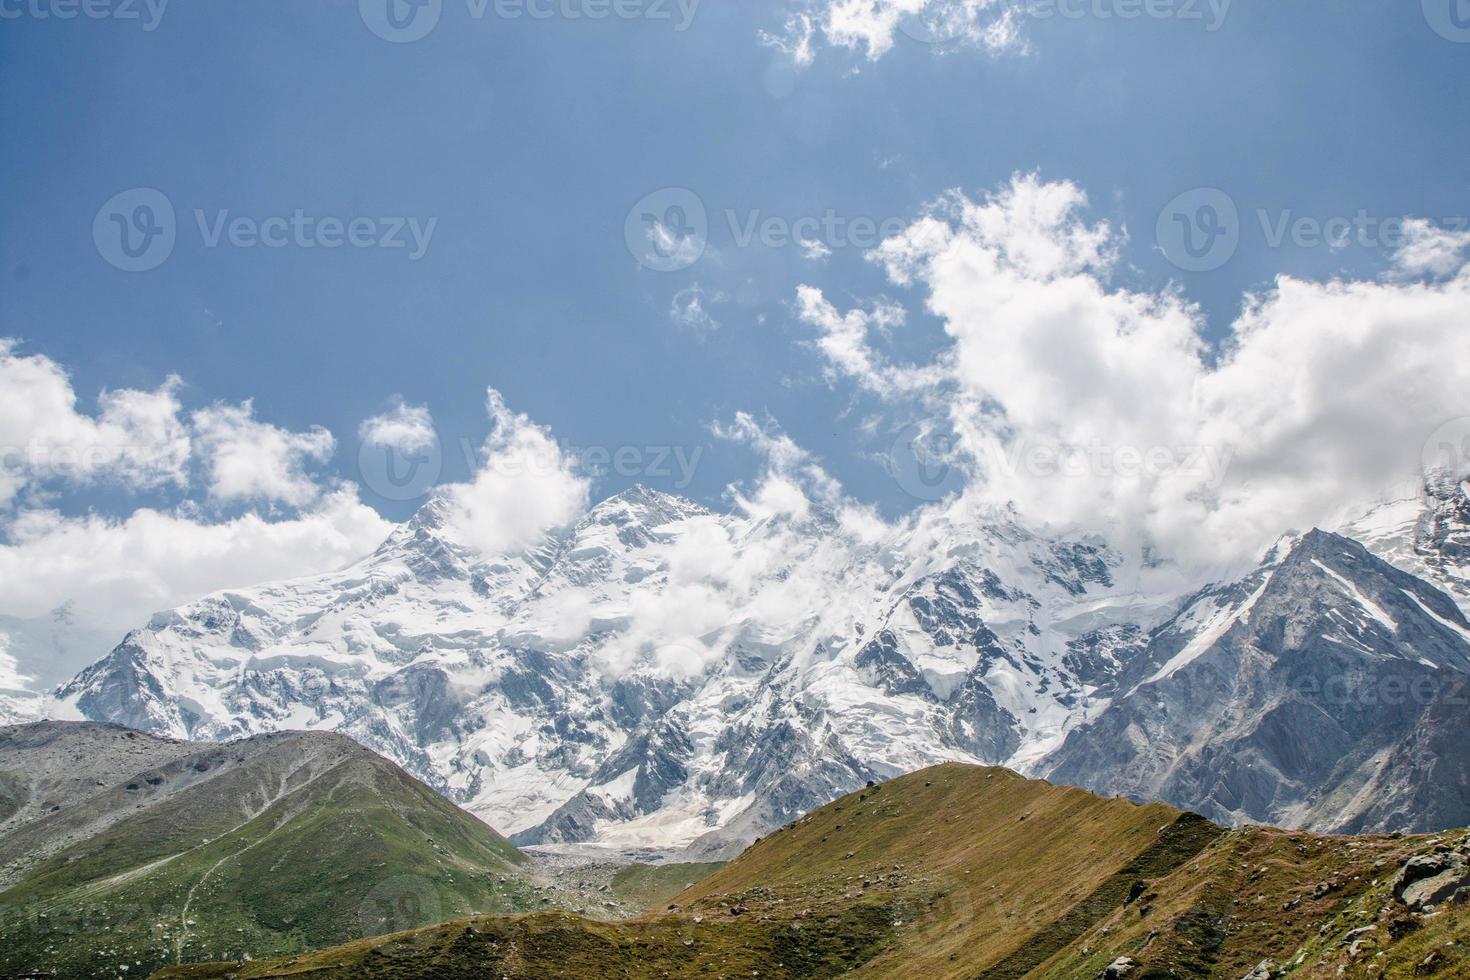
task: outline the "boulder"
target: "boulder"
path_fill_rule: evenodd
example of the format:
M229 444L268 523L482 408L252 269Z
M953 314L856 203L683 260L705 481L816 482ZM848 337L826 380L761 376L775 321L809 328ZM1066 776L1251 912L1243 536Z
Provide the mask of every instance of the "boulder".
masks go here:
M1395 898L1413 911L1424 911L1430 906L1439 904L1454 897L1461 889L1470 886L1470 866L1465 857L1457 853L1436 852L1413 857L1406 862L1393 881L1392 890Z

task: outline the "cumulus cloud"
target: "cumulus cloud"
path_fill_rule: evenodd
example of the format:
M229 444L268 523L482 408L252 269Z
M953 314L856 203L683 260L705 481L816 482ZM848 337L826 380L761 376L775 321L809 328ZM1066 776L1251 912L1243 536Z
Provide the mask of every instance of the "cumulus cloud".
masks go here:
M197 446L207 471L208 493L213 500L224 503L263 501L297 507L307 506L318 498L322 490L309 468L312 463L326 462L335 450L335 437L319 426L304 432L293 432L255 419L252 400L238 405L219 404L193 413L192 420Z
M45 356L20 354L16 340L0 338L0 506L9 503L24 487L62 481L81 484L105 479L132 491L186 484L191 449L188 427L180 417L179 378L171 377L153 391L125 389L100 393L95 415L78 411L77 395L64 368Z
M452 522L463 541L488 556L502 555L531 544L549 530L569 523L585 510L590 487L587 478L576 471L575 459L562 451L548 430L532 422L527 416L511 412L498 390L487 390L487 409L493 428L484 446L479 467L471 481L450 487L447 492L452 508Z
M1444 259L1441 244L1408 264L1441 272L1440 282L1308 282L1284 276L1249 302L1220 345L1205 344L1201 313L1174 290L1132 291L1109 284L1122 237L1105 223L1088 223L1086 197L1076 185L1019 175L1007 187L975 201L956 194L871 254L894 283L920 289L929 312L941 319L950 341L918 389L891 382L864 311L840 313L813 289L797 293L802 319L817 328L828 372L853 380L890 402L913 399L941 405L969 471L968 496L997 505L1013 503L1034 522L1065 526L1110 526L1188 556L1252 554L1284 529L1331 522L1340 512L1392 493L1417 479L1424 439L1447 420L1470 415L1470 391L1463 383L1463 365L1470 361L1470 273Z
M855 380L868 390L885 395L891 395L904 391L920 394L934 390L944 382L943 372L935 367L896 366L876 350L870 341L873 334L882 337L905 322L906 310L896 303L880 301L867 310L855 308L842 314L827 300L820 290L807 285L800 285L797 291L796 311L798 319L818 330L817 345L827 364L827 376L830 381L844 376Z
M436 444L437 438L431 413L427 407L406 404L402 398L397 398L390 410L363 421L359 427L359 439L366 445L392 449L404 454L413 454L430 448Z
M877 61L892 50L902 35L924 44L965 45L995 53L1025 51L1026 44L1021 25L1026 8L1024 0L805 0L788 15L782 33L761 33L762 41L788 55L799 66L813 62L819 43L859 52L870 61Z
M392 527L347 488L324 495L314 507L288 520L268 520L252 512L220 523L206 523L183 513L141 509L122 519L93 514L73 518L51 510L23 511L8 525L7 540L0 547L0 614L34 619L69 601L72 615L87 626L123 632L143 624L152 613L191 601L213 591L334 570L362 557L386 538Z

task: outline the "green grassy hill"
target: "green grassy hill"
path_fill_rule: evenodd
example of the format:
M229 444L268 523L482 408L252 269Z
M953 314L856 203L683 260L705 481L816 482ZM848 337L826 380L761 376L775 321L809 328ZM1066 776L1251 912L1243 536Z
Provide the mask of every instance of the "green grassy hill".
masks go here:
M0 976L36 971L66 977L144 975L170 963L290 954L478 912L521 911L541 903L525 873L526 859L509 842L399 769L343 736L287 733L219 746L172 742L106 725L45 725L0 730L0 814L11 811L0 830ZM122 779L98 776L97 757L114 767L120 757L139 765Z
M1022 778L1005 770L946 765L903 777L834 802L760 841L724 868L682 891L666 912L617 923L597 923L564 914L473 917L284 960L213 965L165 971L170 978L344 978L511 977L868 977L1095 978L1122 956L1135 963L1129 977L1245 977L1267 959L1276 962L1271 977L1470 976L1470 911L1458 904L1413 914L1391 894L1393 878L1409 857L1441 850L1440 860L1470 863L1462 833L1435 838L1327 837L1262 829L1228 831L1158 803L1146 806Z

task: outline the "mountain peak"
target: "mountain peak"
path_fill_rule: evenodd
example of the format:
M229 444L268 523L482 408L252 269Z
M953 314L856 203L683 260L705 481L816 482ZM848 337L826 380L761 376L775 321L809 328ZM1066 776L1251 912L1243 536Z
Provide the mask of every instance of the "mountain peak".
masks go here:
M709 511L689 499L660 491L639 483L600 502L589 511L585 521L592 524L627 523L630 518L646 526L656 526L689 517L707 515Z

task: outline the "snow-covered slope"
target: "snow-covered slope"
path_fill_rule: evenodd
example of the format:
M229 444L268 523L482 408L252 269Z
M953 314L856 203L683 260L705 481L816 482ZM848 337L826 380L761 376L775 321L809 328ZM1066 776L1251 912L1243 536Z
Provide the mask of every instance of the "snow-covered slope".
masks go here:
M1400 572L1369 558L1347 563L1329 547L1305 565L1295 557L1322 533L1285 539L1262 567L1239 580L1198 590L1178 573L1087 537L1049 537L1025 528L1010 511L952 509L920 518L900 534L867 534L860 522L816 509L778 517L712 513L686 500L635 487L521 553L489 562L457 539L446 502L433 500L368 558L336 574L222 593L156 617L58 692L65 710L184 739L219 739L283 729L340 729L387 756L522 843L725 850L859 785L948 759L992 763L1212 809L1219 817L1341 824L1367 805L1320 801L1348 778L1315 772L1260 804L1218 799L1210 778L1175 779L1177 752L1257 715L1262 688L1218 673L1253 669L1266 653L1284 663L1390 662L1445 678L1470 670L1457 645L1465 617L1419 574L1447 589L1464 582L1465 485L1438 483L1426 502L1378 509L1358 529ZM1275 745L1320 735L1302 718L1275 711ZM1393 721L1384 752L1422 729L1423 712ZM1283 605L1281 568L1295 569L1300 599ZM1160 691L1183 698L1163 723L1139 706L1173 704ZM1274 609L1270 637L1261 634L1260 606Z
M935 519L879 546L828 513L776 518L713 514L685 500L636 488L593 508L583 520L511 559L487 562L456 541L442 502L434 500L367 559L337 574L214 595L157 617L59 692L82 714L180 738L219 739L289 728L342 730L383 753L501 829L529 842L593 841L627 847L699 845L709 851L758 833L863 782L951 759L1025 766L1059 743L1069 726L1101 705L1146 628L1166 617L1175 603L1166 574L1087 539L1052 540L1027 531L1007 512Z
M1463 611L1470 615L1470 482L1439 473L1430 476L1421 497L1387 502L1372 509L1365 515L1338 528L1337 532L1360 542L1375 554L1399 568L1429 581L1452 596Z

